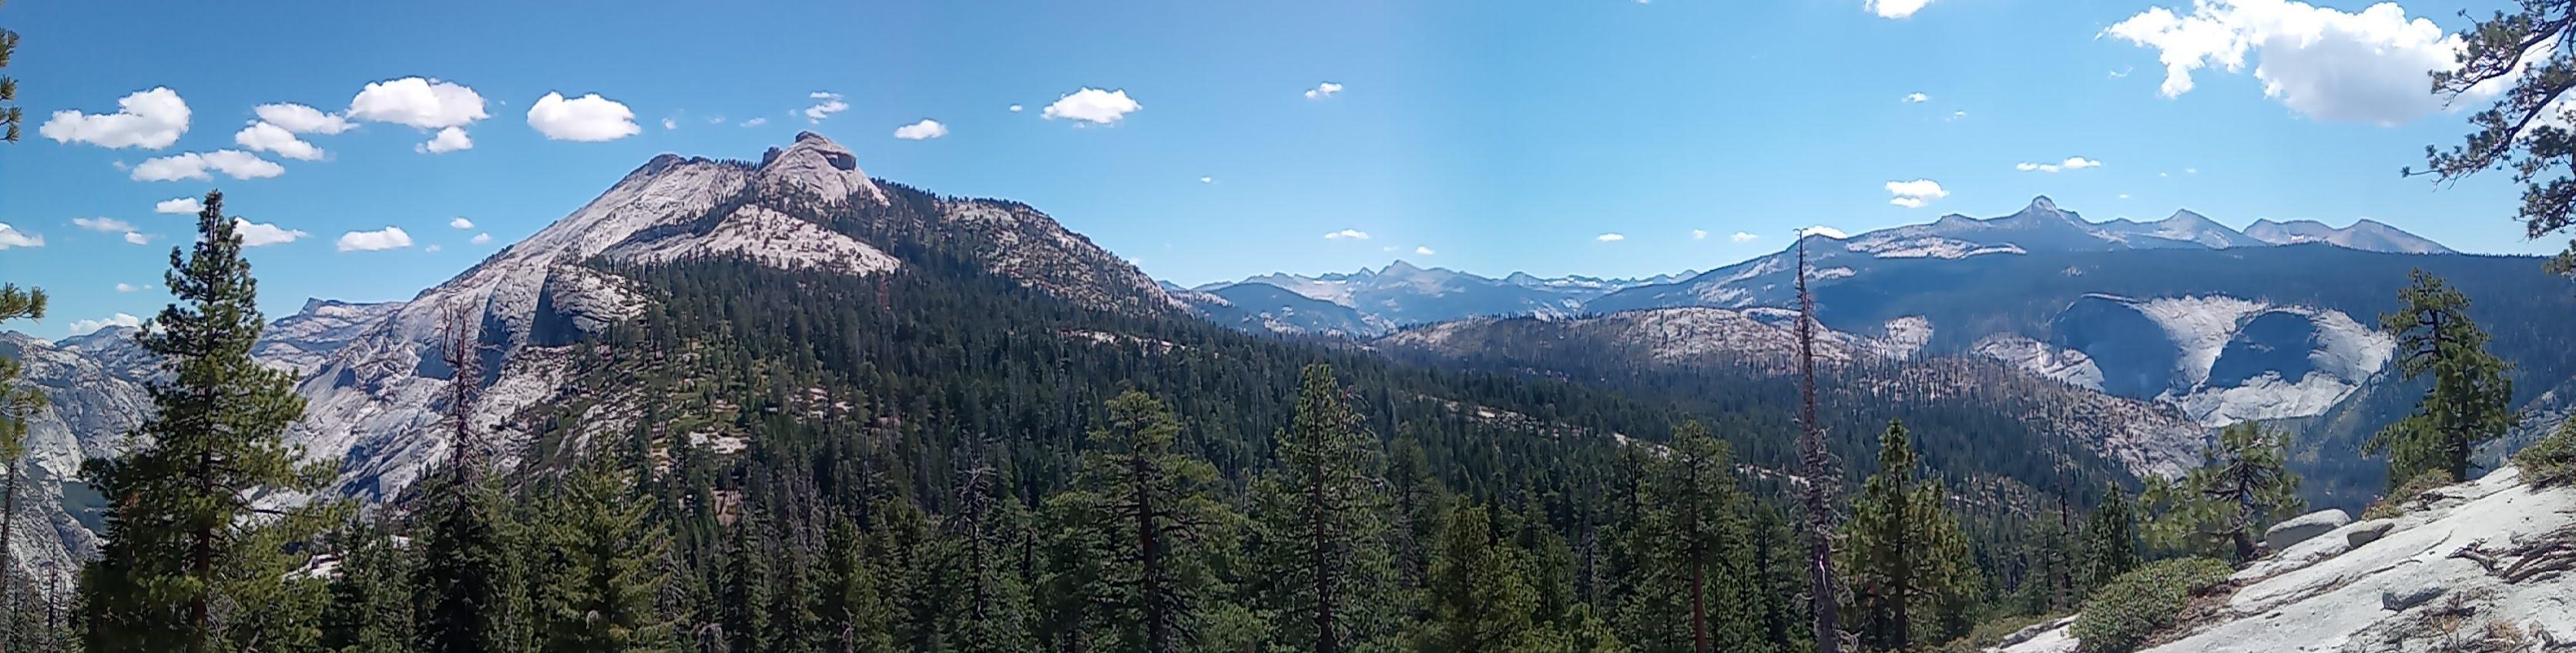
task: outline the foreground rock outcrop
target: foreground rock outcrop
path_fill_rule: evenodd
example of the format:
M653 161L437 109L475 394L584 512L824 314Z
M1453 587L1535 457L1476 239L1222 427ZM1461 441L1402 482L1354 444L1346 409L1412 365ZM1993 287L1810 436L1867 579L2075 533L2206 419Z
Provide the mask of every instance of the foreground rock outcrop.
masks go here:
M2160 653L2218 653L2486 651L2555 651L2576 649L2576 486L2535 487L2509 466L2476 481L2438 488L2408 502L2406 513L2390 519L2353 522L2290 546L2240 571L2205 610L2196 610L2145 650ZM2070 653L2081 648L2068 630L2071 619L1995 650L2004 653Z

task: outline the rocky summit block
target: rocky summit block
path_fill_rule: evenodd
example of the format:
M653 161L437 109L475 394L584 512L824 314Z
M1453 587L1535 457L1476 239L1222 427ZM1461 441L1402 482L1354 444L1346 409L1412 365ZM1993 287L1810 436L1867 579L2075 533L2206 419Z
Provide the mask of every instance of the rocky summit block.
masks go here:
M2339 509L2329 509L2300 516L2277 524L2265 532L2265 544L2270 551L2282 551L2290 546L2327 533L2351 523L2351 516Z

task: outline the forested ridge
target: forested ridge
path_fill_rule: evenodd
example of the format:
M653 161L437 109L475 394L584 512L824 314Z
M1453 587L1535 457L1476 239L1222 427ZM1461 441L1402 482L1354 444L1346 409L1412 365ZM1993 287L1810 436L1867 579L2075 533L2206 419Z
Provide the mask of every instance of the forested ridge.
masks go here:
M906 265L897 273L856 277L711 258L648 266L593 264L630 280L649 298L643 315L545 351L575 361L568 392L503 424L445 424L459 443L516 433L371 510L318 502L294 520L224 541L228 547L277 543L307 571L247 583L272 602L218 603L201 618L111 582L85 580L75 619L12 631L13 650L181 645L196 650L830 650L1797 650L1809 647L1802 521L1780 497L1793 484L1794 397L1784 382L1717 376L1638 393L1522 374L1397 363L1365 350L1247 336L1170 311L1086 309L992 271L973 256L977 234L936 230L928 194L894 186L890 204L857 207L786 201L792 214L883 245ZM2125 476L2088 458L2061 470L2031 458L1950 457L1947 469L1877 464L1889 417L1836 402L1823 418L1853 486L1870 474L1902 479L1906 534L1928 519L1956 547L1936 579L1857 575L1841 583L1849 628L1880 648L1947 642L1983 619L2070 607L2081 580L2058 525ZM1909 413L1908 428L1956 439L2004 422L1972 410ZM177 284L215 306L246 306L248 286ZM235 323L227 338L255 338L257 327ZM138 622L168 627L121 635ZM489 378L466 363L458 378Z

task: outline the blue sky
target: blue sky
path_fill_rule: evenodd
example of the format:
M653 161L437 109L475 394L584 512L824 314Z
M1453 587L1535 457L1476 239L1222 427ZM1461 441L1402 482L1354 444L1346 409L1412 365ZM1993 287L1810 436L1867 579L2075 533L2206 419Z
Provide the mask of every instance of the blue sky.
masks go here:
M2522 241L2509 182L2497 173L2444 189L2396 175L2430 144L2456 141L2465 121L2420 92L2423 71L2447 57L2441 38L2499 3L2307 4L2246 0L2200 8L2175 0L1401 1L1059 3L1055 2L207 3L10 0L0 22L25 38L8 74L20 79L26 138L0 149L0 217L21 244L0 249L0 278L53 292L53 317L21 330L52 338L118 313L147 317L168 299L154 285L192 218L155 212L156 202L225 189L230 213L309 236L252 250L268 312L282 316L311 296L366 301L405 299L573 210L658 152L748 159L809 129L850 145L871 174L945 193L1025 200L1161 278L1192 284L1274 271L1326 272L1407 260L1481 273L1640 275L1716 266L1778 249L1796 227L1819 224L1854 231L1930 220L1942 214L2005 215L2041 193L2092 218L2157 218L2186 207L2240 228L2255 219L2381 220L2469 251L2538 253L2557 246ZM275 102L350 118L347 131L293 134L251 152L236 137ZM416 77L470 88L482 111L359 98L368 85ZM1140 107L1103 124L1043 113L1082 88L1121 90ZM103 121L124 99L160 87L186 104L185 133L170 134L168 112ZM551 92L573 99L574 118L614 101L633 119L531 121L530 110ZM393 226L408 234L407 247L343 252L342 235ZM139 181L191 171L156 158L237 150L202 179ZM1937 183L1918 208L1893 204L1890 182ZM471 138L470 150L422 151L449 122ZM929 118L946 129L937 139L897 139L896 129ZM2161 59L2203 63L2181 90ZM81 112L54 137L42 131L59 110ZM833 93L847 108L807 117Z

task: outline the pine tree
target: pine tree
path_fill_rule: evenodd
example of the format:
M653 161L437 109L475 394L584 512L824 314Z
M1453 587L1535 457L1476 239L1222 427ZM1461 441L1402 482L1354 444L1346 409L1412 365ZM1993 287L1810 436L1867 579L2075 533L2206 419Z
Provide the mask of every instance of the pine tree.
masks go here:
M1415 649L1427 653L1459 652L1464 653L1522 650L1539 630L1534 616L1539 596L1525 576L1523 555L1495 533L1489 511L1484 507L1462 503L1451 509L1439 536L1426 593L1428 623L1417 631Z
M1119 601L1114 623L1132 650L1165 653L1180 651L1197 616L1201 594L1214 579L1207 574L1204 557L1218 547L1184 547L1184 543L1215 535L1212 531L1234 519L1230 510L1216 500L1209 490L1216 472L1208 463L1173 451L1181 426L1162 402L1142 392L1130 390L1109 401L1106 426L1089 432L1095 450L1085 454L1077 486L1089 496L1076 501L1092 503L1109 517L1104 525L1123 535L1101 539L1120 543L1106 568Z
M1116 595L1110 581L1109 562L1121 537L1100 525L1108 523L1111 517L1099 497L1086 492L1070 491L1047 497L1041 511L1040 569L1036 591L1036 608L1040 621L1049 627L1039 634L1048 650L1074 652L1095 650L1115 640L1110 624Z
M2147 530L2151 541L2168 548L2197 544L2224 543L2240 563L2254 559L2259 552L2255 533L2279 520L2297 514L2305 505L2298 495L2299 477L2285 468L2287 438L2248 421L2222 429L2219 446L2204 451L2202 465L2176 481L2150 477L2145 497L2152 516Z
M1269 537L1255 572L1272 587L1267 603L1279 616L1278 632L1296 649L1330 653L1349 650L1382 636L1387 584L1393 580L1392 559L1384 539L1386 502L1368 465L1375 440L1364 430L1327 365L1318 362L1305 367L1293 425L1281 434L1276 452L1280 468L1256 485L1256 499Z
M2084 532L2083 584L2088 588L2100 588L2138 565L2136 516L2126 492L2114 484L2106 493L2106 499L2087 520Z
M999 472L988 466L978 465L961 473L957 491L958 512L950 522L956 529L949 543L950 576L960 580L952 602L964 608L955 614L952 641L965 650L1021 651L1030 649L1028 593L1020 578L1008 566L1010 552L1016 548L1024 524L1016 504L995 496L995 486L1002 483Z
M1758 580L1751 556L1753 552L1728 445L1714 438L1700 422L1690 421L1678 426L1665 454L1648 461L1638 503L1642 506L1635 535L1641 567L1631 599L1630 630L1649 651L1767 651L1754 605Z
M2512 12L2496 11L2491 18L2474 22L2457 33L2456 65L2432 71L2430 91L2449 100L2494 98L2494 105L2470 115L2473 131L2449 150L2426 146L2429 170L2402 169L2401 176L2429 175L2446 187L2467 176L2490 169L2511 169L2514 181L2525 186L2516 218L2525 224L2527 237L2534 240L2576 226L2576 193L2569 192L2573 179L2562 162L2576 153L2576 132L2557 122L2564 109L2556 100L2576 86L2576 77L2564 70L2571 45L2576 45L2575 22L2568 17L2576 12L2576 0L2521 0ZM2545 267L2552 274L2565 274L2576 267L2576 240ZM2499 81L2510 85L2500 92L2494 90Z
M823 653L891 653L895 650L889 631L890 607L884 594L878 568L866 555L863 537L857 526L845 517L835 521L827 533L824 586L815 611L827 630Z
M450 451L444 470L421 486L421 511L412 518L422 552L412 586L419 592L419 647L425 653L494 653L519 650L530 634L525 626L530 619L530 598L525 594L527 570L520 564L521 534L508 512L504 492L481 474L482 437L472 418L479 396L482 357L474 321L469 312L452 308L441 315L442 358L451 375L446 392Z
M2468 297L2439 278L2418 268L2411 273L2412 285L2398 293L2404 309L2381 317L2381 329L2398 339L2398 368L2409 382L2429 373L2434 381L2412 414L2384 427L2363 445L2365 453L2389 455L2388 485L2392 488L2427 471L2442 470L2455 479L2469 479L2471 455L2478 444L2499 437L2519 423L2519 416L2511 408L2513 384L2506 374L2511 366L2485 350L2490 337L2467 316Z
M413 569L417 561L383 530L362 522L353 522L336 530L329 539L338 560L328 587L332 600L321 618L322 646L334 653L408 653L416 650L412 580Z
M308 556L290 546L307 540L331 519L320 502L274 515L256 515L249 498L259 491L315 492L331 481L335 463L299 464L303 452L283 440L284 431L304 410L289 373L261 366L249 354L264 325L256 306L256 289L234 219L223 215L221 193L208 193L198 218L199 240L189 249L174 249L165 283L181 302L166 307L138 337L144 349L160 358L167 375L150 387L157 411L130 439L128 453L84 471L106 498L107 537L99 558L84 569L82 589L89 651L185 651L280 650L312 645L320 633L313 620L325 591L321 581L296 572Z
M724 551L725 561L720 578L719 621L726 642L731 653L775 653L779 651L776 633L770 623L776 577L770 565L769 539L762 520L746 506L744 515L733 524L731 538Z
M545 586L538 592L542 638L539 650L549 653L632 653L667 650L676 641L672 624L655 609L655 597L666 581L660 566L666 538L648 519L650 505L630 498L623 473L617 471L604 455L583 465L563 483L551 503L557 510L540 539L551 552L544 558L561 562L562 567L548 571Z
M0 74L0 142L16 143L20 140L23 110L15 104L17 93L16 79ZM13 31L0 29L0 69L6 69L20 40L19 35Z
M1401 436L1387 447L1389 451L1386 477L1393 524L1390 540L1400 588L1408 591L1420 588L1426 582L1432 547L1444 512L1441 483L1431 469L1422 445L1415 437Z
M27 428L23 417L45 407L46 396L31 388L19 388L15 383L21 371L21 363L13 357L0 356L0 467L5 467L5 478L0 480L0 607L17 607L18 573L10 554L17 503L17 492L26 444ZM22 318L42 319L48 298L41 289L22 289L13 284L0 284L0 322ZM14 623L0 622L0 653L8 652L10 640L18 637L23 629ZM5 65L7 50L15 36L0 31L0 65ZM12 107L0 111L16 111ZM9 98L0 94L0 101Z
M1955 633L1920 626L1940 623L1939 609L1956 607L1973 584L1965 538L1955 514L1946 505L1947 495L1938 484L1917 480L1915 458L1906 429L1900 421L1891 421L1881 440L1878 471L1868 478L1853 505L1853 516L1847 527L1844 569L1849 573L1857 628L1863 646L1881 650L1903 650L1920 641L1940 641Z

